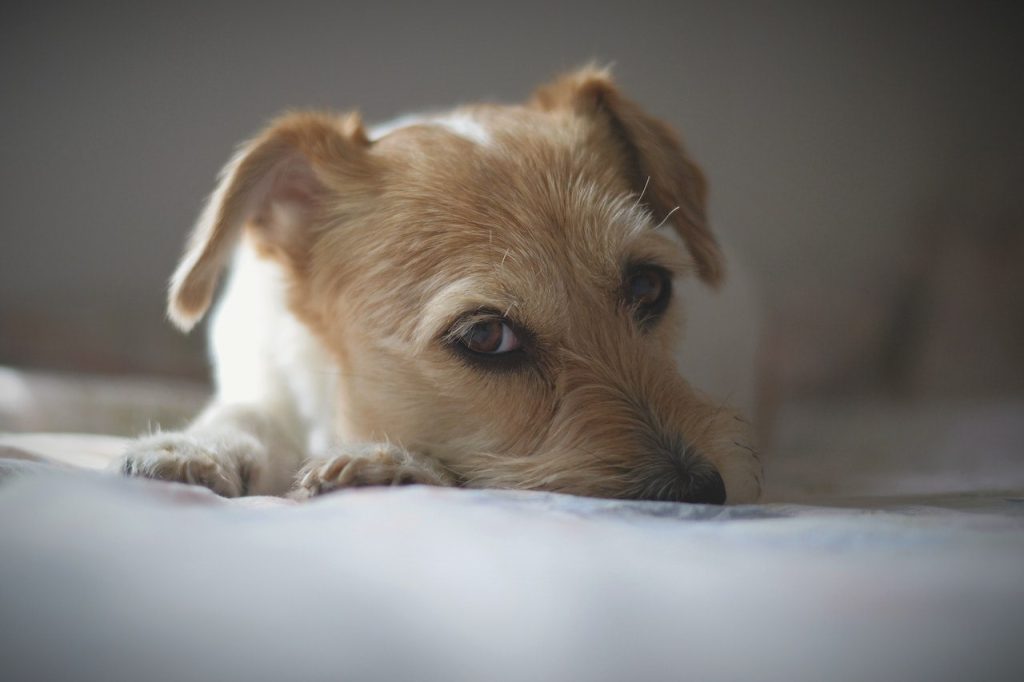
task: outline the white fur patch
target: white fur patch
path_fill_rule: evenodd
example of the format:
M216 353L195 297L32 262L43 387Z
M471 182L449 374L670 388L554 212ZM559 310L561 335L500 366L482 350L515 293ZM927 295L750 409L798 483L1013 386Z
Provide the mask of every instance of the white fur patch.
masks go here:
M227 404L255 404L261 406L291 433L308 433L306 446L314 455L323 452L334 441L338 368L320 342L288 309L286 301L286 281L279 265L258 257L244 241L236 253L232 274L213 315L210 330L210 348L215 369L218 401Z
M464 112L443 115L421 114L406 115L372 127L369 132L369 137L373 140L377 140L399 129L415 125L433 125L441 127L467 140L483 146L489 145L492 140L490 133L482 123Z
M370 127L368 131L368 136L372 141L376 141L397 130L415 125L425 124L431 116L422 114L408 114L396 118Z
M491 136L487 129L478 121L468 115L462 114L455 114L435 119L432 122L447 129L463 138L476 143L482 146L488 146L491 142Z

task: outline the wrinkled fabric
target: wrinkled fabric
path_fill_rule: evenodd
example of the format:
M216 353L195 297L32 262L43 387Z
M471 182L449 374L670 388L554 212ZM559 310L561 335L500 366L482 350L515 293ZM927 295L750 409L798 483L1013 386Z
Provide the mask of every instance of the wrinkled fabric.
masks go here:
M860 508L772 504L732 507L600 500L542 493L425 488L366 489L337 493L301 504L275 498L221 499L203 489L58 468L36 461L7 459L0 488L0 674L6 680L39 679L114 680L703 680L1024 679L1024 498L1008 495L925 498Z

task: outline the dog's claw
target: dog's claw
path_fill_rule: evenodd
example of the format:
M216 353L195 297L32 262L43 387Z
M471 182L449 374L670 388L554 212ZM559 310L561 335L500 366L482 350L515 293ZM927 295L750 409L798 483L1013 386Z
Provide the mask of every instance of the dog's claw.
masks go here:
M347 445L345 451L326 459L311 460L301 469L296 478L297 484L290 496L294 498L308 498L341 489L355 487L404 485L419 484L441 486L449 486L454 484L450 475L438 464L427 458L416 456L398 447L387 444Z
M236 497L244 494L246 483L242 477L243 467L238 466L234 458L220 456L194 438L184 434L160 434L136 441L130 450L113 463L112 468L123 475L178 482L203 486L224 497Z

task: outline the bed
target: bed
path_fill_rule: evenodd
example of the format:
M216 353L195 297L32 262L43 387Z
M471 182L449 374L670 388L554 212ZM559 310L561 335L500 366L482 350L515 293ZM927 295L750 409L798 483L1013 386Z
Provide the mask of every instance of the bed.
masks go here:
M102 468L124 445L123 429L139 427L131 408L117 409L118 400L172 420L203 400L202 388L19 375L16 402L11 372L0 376L0 429L0 556L0 676L5 680L865 680L1024 680L1024 491L1015 445L1020 413L1005 401L975 414L976 427L989 430L987 449L1010 448L968 477L960 469L914 477L907 461L892 470L901 475L856 478L852 487L837 486L852 465L824 465L816 488L809 464L781 457L774 475L791 475L793 486L777 485L765 504L731 507L601 500L543 493L410 487L354 490L300 503L274 498L223 499L194 486L117 478ZM57 433L85 410L84 399L100 414L116 415L105 434ZM844 430L812 410L785 422L798 433L801 418L825 425L840 442ZM47 408L70 416L63 422L41 419ZM889 428L876 418L863 428Z

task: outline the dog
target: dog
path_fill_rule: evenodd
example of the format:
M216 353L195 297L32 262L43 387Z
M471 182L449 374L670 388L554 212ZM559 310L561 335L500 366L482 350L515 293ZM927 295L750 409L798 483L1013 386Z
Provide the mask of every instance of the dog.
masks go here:
M672 130L621 93L607 70L587 66L539 87L524 105L465 105L446 113L404 118L368 131L357 114L290 113L278 118L230 159L200 217L169 287L168 316L184 332L205 316L230 260L231 272L212 317L210 339L216 398L186 430L140 437L115 464L123 474L203 485L224 496L289 494L300 499L354 486L417 484L545 490L590 496L717 504L752 502L760 496L762 471L747 419L688 384L675 362L685 311L677 291L690 280L714 290L724 278L723 254L705 219L706 181Z

